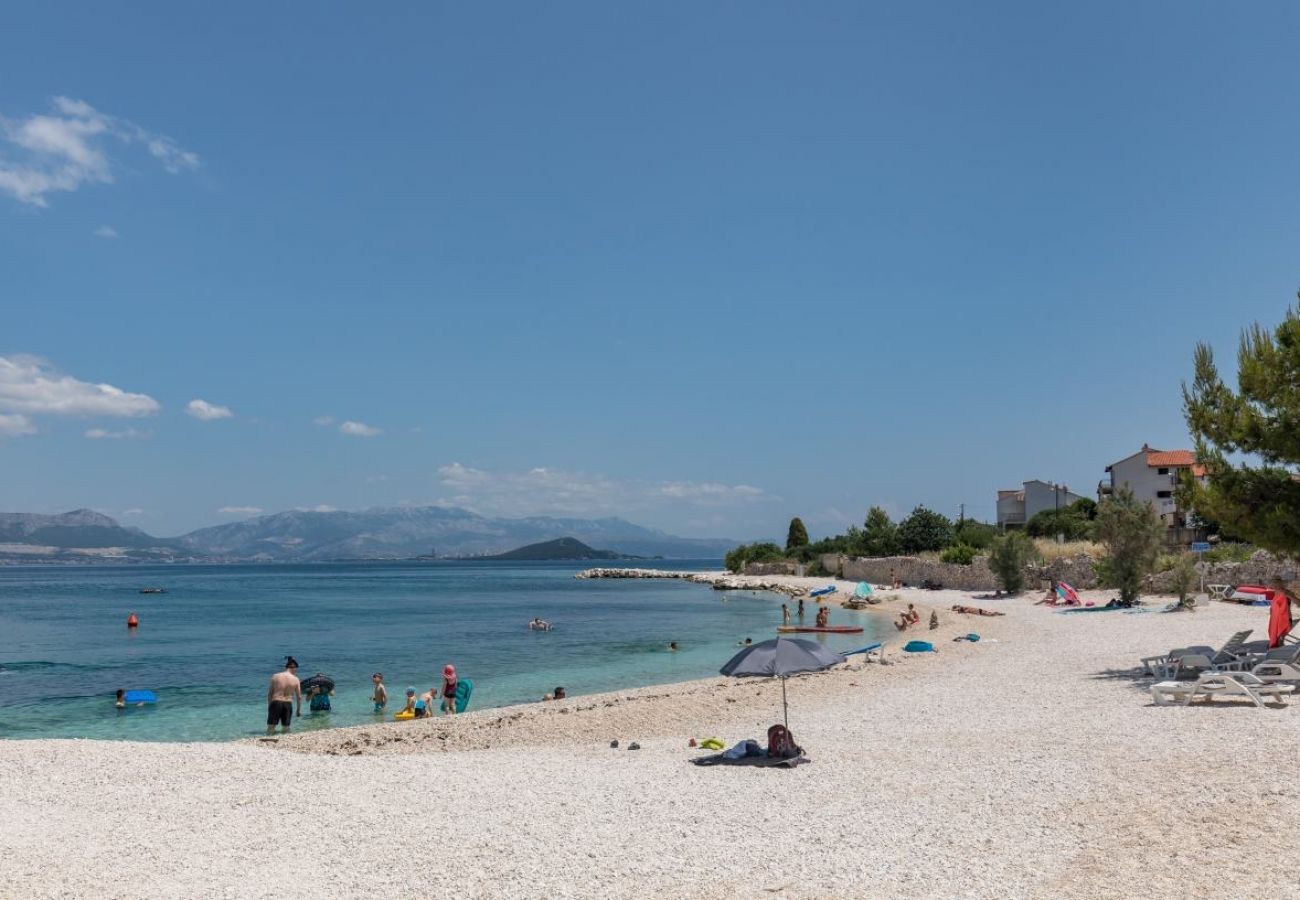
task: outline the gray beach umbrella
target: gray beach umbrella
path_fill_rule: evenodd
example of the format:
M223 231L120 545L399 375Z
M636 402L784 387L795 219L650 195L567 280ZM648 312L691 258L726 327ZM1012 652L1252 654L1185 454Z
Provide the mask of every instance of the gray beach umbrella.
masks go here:
M846 661L844 656L810 640L779 637L774 639L749 646L738 653L721 668L721 674L733 677L780 677L782 686L783 718L788 730L788 709L785 680L789 675L824 670Z

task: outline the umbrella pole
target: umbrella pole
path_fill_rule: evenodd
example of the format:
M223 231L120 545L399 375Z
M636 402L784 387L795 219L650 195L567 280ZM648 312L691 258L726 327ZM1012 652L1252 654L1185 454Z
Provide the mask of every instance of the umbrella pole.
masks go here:
M783 675L781 679L783 706L783 718L786 729L788 732L788 707L786 691L786 679Z

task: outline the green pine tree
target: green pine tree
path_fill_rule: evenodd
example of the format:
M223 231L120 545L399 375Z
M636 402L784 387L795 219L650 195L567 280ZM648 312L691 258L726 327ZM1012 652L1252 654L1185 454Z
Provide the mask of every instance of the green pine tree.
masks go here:
M795 548L807 546L810 542L808 533L800 517L795 517L790 521L786 543L786 549L791 550Z
M1185 414L1206 476L1203 483L1187 473L1181 486L1180 499L1202 519L1216 522L1222 530L1280 554L1300 555L1300 482L1295 471L1300 463L1300 306L1296 306L1271 333L1257 323L1242 333L1238 353L1238 388L1234 391L1222 381L1211 348L1202 342L1195 350L1195 377L1191 386L1183 385Z

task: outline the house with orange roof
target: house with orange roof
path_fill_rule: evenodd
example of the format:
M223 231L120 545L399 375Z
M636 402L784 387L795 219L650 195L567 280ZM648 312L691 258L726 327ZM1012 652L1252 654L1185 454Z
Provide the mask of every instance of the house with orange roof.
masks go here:
M1167 527L1181 532L1188 529L1188 511L1179 508L1176 495L1179 480L1183 472L1190 471L1198 478L1204 477L1204 467L1199 465L1192 450L1157 450L1145 444L1138 452L1106 467L1107 478L1098 485L1098 500L1108 498L1119 487L1128 486L1137 498L1151 503Z

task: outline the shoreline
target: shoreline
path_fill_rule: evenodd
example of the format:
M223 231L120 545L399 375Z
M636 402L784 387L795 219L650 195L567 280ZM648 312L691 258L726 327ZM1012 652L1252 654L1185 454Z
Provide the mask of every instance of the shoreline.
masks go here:
M239 896L280 898L404 896L737 897L1069 898L1210 896L1187 885L1230 883L1242 896L1292 896L1293 878L1275 859L1300 848L1299 790L1275 771L1300 739L1300 709L1251 706L1226 699L1190 707L1155 707L1137 660L1176 646L1221 642L1238 629L1265 634L1268 610L1213 602L1186 614L1117 611L1075 616L1032 604L1041 594L973 601L1005 616L969 617L946 610L970 595L904 589L899 599L939 613L940 629L899 635L934 641L938 654L903 654L894 640L880 663L863 661L788 680L790 728L812 762L791 771L695 767L688 738L760 739L782 714L777 680L712 678L469 713L462 716L295 734L272 743L159 744L50 740L0 742L0 896ZM308 827L348 850L325 867L313 853L284 853L282 837ZM948 639L972 631L983 636L978 643ZM66 847L78 847L77 866L66 865ZM422 864L436 846L439 865ZM205 865L191 865L199 844Z

